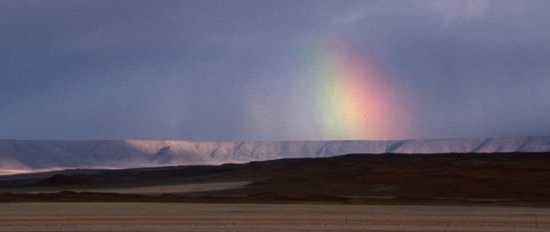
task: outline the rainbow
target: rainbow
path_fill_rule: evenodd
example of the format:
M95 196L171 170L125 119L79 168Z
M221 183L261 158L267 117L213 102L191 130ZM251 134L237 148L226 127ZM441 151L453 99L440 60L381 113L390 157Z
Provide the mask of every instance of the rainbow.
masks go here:
M391 91L385 78L370 67L366 59L355 55L342 46L333 46L316 53L310 68L311 72L309 76L311 93L315 103L315 110L318 114L324 137L338 139L393 139L396 132L395 108L397 104L394 96L395 92Z

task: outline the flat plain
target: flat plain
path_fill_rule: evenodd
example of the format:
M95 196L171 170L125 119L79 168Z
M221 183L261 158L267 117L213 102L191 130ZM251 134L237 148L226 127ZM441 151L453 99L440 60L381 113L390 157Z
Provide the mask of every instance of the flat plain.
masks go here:
M166 185L157 185L138 187L112 188L79 189L67 188L66 191L87 192L109 193L130 194L160 194L165 193L165 194L188 193L198 192L215 191L230 189L237 189L245 186L250 182L242 181L237 182L205 183L186 184ZM35 193L55 193L58 192L54 190L48 191L44 191L42 190ZM26 193L33 193L31 190Z
M501 232L514 231L534 232L550 231L550 208L451 206L415 206L312 204L220 204L154 203L0 203L0 231L18 232L23 231L150 231L187 231L191 232L222 231L241 231L245 232L260 231L270 232L279 231L363 231L392 232L403 231L456 232L463 231L484 232L497 231Z

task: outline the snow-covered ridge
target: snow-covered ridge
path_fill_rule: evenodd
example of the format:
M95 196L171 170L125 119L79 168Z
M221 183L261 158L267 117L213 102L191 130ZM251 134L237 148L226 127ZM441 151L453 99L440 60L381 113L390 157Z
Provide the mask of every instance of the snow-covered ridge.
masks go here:
M384 141L299 141L277 142L201 142L179 141L134 140L63 141L0 140L0 175L17 172L55 169L78 168L119 168L144 167L170 165L184 165L237 163L284 158L313 157L324 157L354 153L372 153L376 154L391 153L455 153L532 152L550 152L550 137L516 137L512 138L456 139Z

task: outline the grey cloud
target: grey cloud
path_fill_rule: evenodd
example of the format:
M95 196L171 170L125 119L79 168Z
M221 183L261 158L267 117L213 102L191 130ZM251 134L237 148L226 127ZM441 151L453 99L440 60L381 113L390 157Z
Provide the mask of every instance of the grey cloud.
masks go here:
M399 138L529 135L545 135L550 129L550 76L550 27L545 26L550 19L550 3L546 1L319 1L168 1L66 1L62 0L42 1L7 0L0 3L0 138L139 138L215 140L267 139L338 139L321 134L312 112L299 112L309 104L301 95L307 85L293 85L301 81L302 65L308 62L308 49L315 41L328 37L344 41L359 55L370 58L399 88L410 107L410 132L394 135ZM253 105L257 111L250 113Z

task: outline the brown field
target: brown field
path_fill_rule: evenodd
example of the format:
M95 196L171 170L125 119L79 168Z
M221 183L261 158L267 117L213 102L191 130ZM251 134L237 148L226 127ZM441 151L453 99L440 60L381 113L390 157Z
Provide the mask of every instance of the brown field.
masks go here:
M259 204L195 204L173 203L8 203L0 205L0 231L16 232L21 231L187 231L191 232L208 231L266 231L382 231L386 232L407 231L451 232L466 231L497 231L501 232L514 231L550 231L550 209L544 208L439 206L399 206L355 205Z

